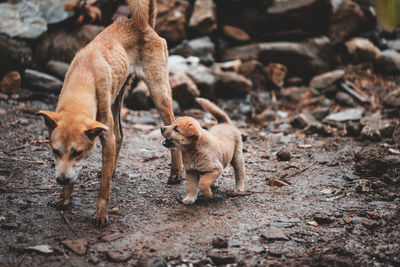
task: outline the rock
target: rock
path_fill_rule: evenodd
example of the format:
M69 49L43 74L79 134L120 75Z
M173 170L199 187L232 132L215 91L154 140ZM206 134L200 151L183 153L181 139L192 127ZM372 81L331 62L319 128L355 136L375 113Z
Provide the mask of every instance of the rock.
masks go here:
M158 11L156 23L156 32L162 37L166 39L169 44L176 44L186 39L187 34L186 31L187 15L189 6L189 2L184 0L158 0L157 5Z
M23 81L30 89L34 89L40 91L46 91L54 93L58 93L62 88L63 86L63 82L56 78L50 75L34 70L30 69L26 69L23 77Z
M290 152L284 148L282 149L276 153L276 154L278 161L289 161L291 158L292 157Z
M334 222L335 218L325 213L317 212L313 214L313 219L320 225L326 224L330 224L330 223Z
M180 55L184 57L195 56L199 58L201 63L207 65L211 65L215 61L214 57L215 53L215 46L212 42L210 38L208 36L186 41L174 48L170 50L170 54L175 54Z
M309 84L309 86L327 94L332 94L336 92L338 88L337 85L343 80L345 72L344 70L335 70L333 71L324 73L317 76L313 77Z
M400 87L399 87L395 89L394 89L388 94L384 95L383 98L383 102L386 106L391 107L399 108L400 106Z
M249 42L251 38L250 37L245 31L237 27L228 25L224 25L222 29L224 35L229 39L235 43L245 43Z
M12 71L12 72L7 73L2 79L0 83L0 92L6 94L12 94L18 92L21 88L21 78L20 74L16 71Z
M11 71L17 71L21 73L31 64L32 58L32 51L26 42L20 40L16 40L8 37L4 35L0 35L0 77L2 77L7 73Z
M2 224L1 227L2 228L7 230L11 230L18 229L18 227L19 227L17 223L11 222L6 222Z
M38 63L44 65L50 60L54 60L61 61L66 63L70 63L75 55L78 51L89 43L95 36L101 32L104 28L103 26L91 25L87 24L80 27L64 28L60 28L54 31L46 33L38 40L35 51L35 57Z
M86 255L87 250L88 246L88 241L84 239L78 239L74 240L64 240L60 243L69 249L76 254L82 256Z
M262 230L261 232L261 236L267 240L270 241L281 240L288 241L289 239L283 232L281 229L273 227L270 227L270 228Z
M346 93L342 92L337 92L335 97L335 101L339 104L343 106L351 107L355 107L356 105L356 104L351 96Z
M146 262L143 267L166 267L168 266L166 262L161 258L153 257L155 258L150 259L147 261Z
M361 133L361 137L368 140L373 141L378 141L381 139L381 135L379 129L381 122L381 120L379 114L373 114L375 115L365 117L360 120L360 124L362 128Z
M380 52L379 48L374 45L371 41L365 38L357 37L355 37L345 43L346 51L352 62L356 63L369 62L373 62L378 53L380 53Z
M355 188L356 192L366 193L371 191L371 181L366 179L360 179L356 181Z
M90 256L88 261L90 262L88 263L97 264L99 261L100 263L100 260L98 256L96 255L92 255Z
M374 62L374 68L375 72L383 74L396 74L400 73L400 53L394 50L384 50L377 55Z
M279 63L269 63L265 68L265 70L268 80L272 83L273 87L278 88L279 88L283 87L284 83L284 80L287 73L287 68L283 65Z
M336 7L330 19L330 24L328 32L328 36L331 41L336 44L343 42L354 33L361 24L368 21L368 19L365 14L360 7L355 1L349 0L344 0Z
M390 138L394 136L393 135L394 132L397 128L399 124L399 121L395 120L383 120L379 125L379 131L382 137L386 138Z
M32 251L39 252L45 254L49 254L53 253L54 250L48 245L36 245L38 246L34 246L26 248L27 251Z
M329 114L329 107L320 107L311 111L311 113L310 113L316 120L321 121Z
M65 76L68 70L70 65L64 62L53 60L49 60L51 61L47 62L46 67L49 72L54 75L60 79L64 79Z
M346 121L356 121L360 120L364 111L363 108L354 108L350 109L347 109L343 111L337 113L333 113L327 116L324 120L329 121L343 122Z
M218 71L216 74L218 78L217 88L218 92L217 91L218 96L231 97L239 95L243 95L249 93L252 87L252 82L244 76L243 75L228 71L226 72L222 71Z
M108 250L105 252L107 257L110 261L117 262L124 262L131 258L131 255L132 253L128 251L112 250Z
M254 83L256 83L254 85L257 90L261 89L262 90L266 90L267 88L267 75L265 67L258 61L256 60L250 60L241 64L239 68L238 73L243 75Z
M194 6L193 12L190 19L188 26L191 30L201 35L209 35L217 29L216 18L216 6L212 0L196 0Z
M281 180L272 178L270 179L269 180L269 184L270 186L274 186L279 187L288 186L289 184Z
M215 248L227 248L228 246L228 240L220 237L217 237L212 240L212 246Z
M227 249L223 250L224 249L211 249L207 254L208 257L212 260L215 265L225 265L230 263L234 263L236 258L232 251Z
M180 108L186 109L192 107L195 103L195 99L200 96L200 92L195 84L186 74L182 73L177 73L170 76L169 80L172 91L173 97L179 104Z
M150 96L150 93L148 88L144 81L140 81L134 89L130 92L127 95L124 99L124 104L125 104L127 108L134 110L148 110L155 106L154 105Z
M221 60L224 61L228 61L239 58L243 61L254 59L260 60L261 63L266 64L273 62L279 62L287 67L289 73L294 76L299 76L303 78L308 79L317 74L329 71L336 65L336 57L332 46L328 38L324 37L315 38L302 42L273 42L252 44L236 47L228 48L222 51Z
M386 173L391 169L400 168L400 161L398 155L394 155L387 153L387 149L371 148L368 148L358 151L354 154L355 170L357 174L366 176L379 177Z
M236 60L219 63L214 63L213 67L214 67L215 70L224 71L228 71L239 72L239 70L242 66L243 65L240 59Z
M312 114L307 112L306 112L295 116L290 122L293 127L296 128L302 129L311 127L316 129L320 129L322 128L322 124L314 118Z
M259 114L253 114L252 119L255 122L259 124L262 124L266 122L272 122L276 120L277 120L278 117L276 112L273 110L269 108L267 108Z

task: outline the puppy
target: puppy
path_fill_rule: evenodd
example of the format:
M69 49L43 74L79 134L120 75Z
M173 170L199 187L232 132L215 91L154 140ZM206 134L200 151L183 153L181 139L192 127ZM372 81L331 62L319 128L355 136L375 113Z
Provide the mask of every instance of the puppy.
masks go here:
M183 164L186 171L187 185L187 194L183 201L184 204L190 204L196 202L198 189L206 196L212 196L211 186L216 180L228 164L232 165L235 171L236 191L243 192L244 188L245 170L244 161L242 153L242 143L241 134L237 128L233 126L229 118L224 112L211 102L202 98L198 98L197 101L202 107L217 119L218 124L214 126L208 131L202 129L198 121L191 117L179 117L173 124L161 128L162 135L167 139L163 143L164 146L169 148L174 147L182 151L183 160Z
M49 142L56 161L56 181L64 187L56 203L56 207L63 208L70 204L74 184L82 167L84 161L90 154L94 146L96 138L100 137L102 148L102 163L101 180L94 219L95 225L104 226L108 221L108 209L111 177L115 168L123 137L120 116L121 105L124 94L123 86L128 77L134 75L144 80L149 88L151 96L165 124L171 124L174 120L171 92L168 77L168 54L166 42L154 31L156 10L156 0L127 0L133 18L120 18L102 32L75 56L66 75L64 83L55 112L47 111L40 111L48 128L50 138ZM171 176L169 182L173 183L179 181L182 176L181 157L179 150L172 150Z

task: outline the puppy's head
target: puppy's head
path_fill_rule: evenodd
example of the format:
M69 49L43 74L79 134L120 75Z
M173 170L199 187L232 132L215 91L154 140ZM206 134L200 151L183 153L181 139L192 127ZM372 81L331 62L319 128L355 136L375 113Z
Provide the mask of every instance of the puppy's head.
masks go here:
M201 135L201 127L198 121L191 117L181 117L177 119L174 123L168 126L161 127L161 134L167 139L163 143L164 146L169 147L175 147L180 150L187 150L200 139Z
M76 181L82 168L82 164L84 161L90 154L94 146L96 137L108 130L108 127L100 122L94 121L82 116L69 116L55 112L45 111L41 111L37 113L43 116L49 132L49 143L55 159L56 165L56 181L63 185L71 184Z

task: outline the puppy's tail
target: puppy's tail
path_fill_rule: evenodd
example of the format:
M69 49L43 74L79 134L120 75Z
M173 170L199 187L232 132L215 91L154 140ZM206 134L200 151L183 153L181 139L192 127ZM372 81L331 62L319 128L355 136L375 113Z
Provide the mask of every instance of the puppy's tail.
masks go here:
M150 25L154 30L157 11L157 9L156 0L127 0L127 1L131 15L132 15L132 19L135 23L138 29L142 30L146 28L147 25Z
M210 113L210 114L216 118L218 123L227 123L231 124L232 123L227 114L222 110L214 104L208 100L203 98L196 98L197 102L203 107L203 109Z

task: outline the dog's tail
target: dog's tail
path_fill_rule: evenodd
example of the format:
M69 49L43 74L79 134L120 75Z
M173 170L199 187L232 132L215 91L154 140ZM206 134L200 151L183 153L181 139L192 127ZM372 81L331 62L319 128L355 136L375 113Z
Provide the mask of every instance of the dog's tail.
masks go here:
M146 28L147 25L150 25L154 30L157 11L157 9L156 0L127 0L127 1L131 15L132 15L132 19L135 23L137 27L137 28L142 30Z
M208 100L203 98L196 98L197 102L203 107L203 109L210 113L210 114L216 118L218 123L227 123L231 124L232 123L227 114L222 110L214 104Z

